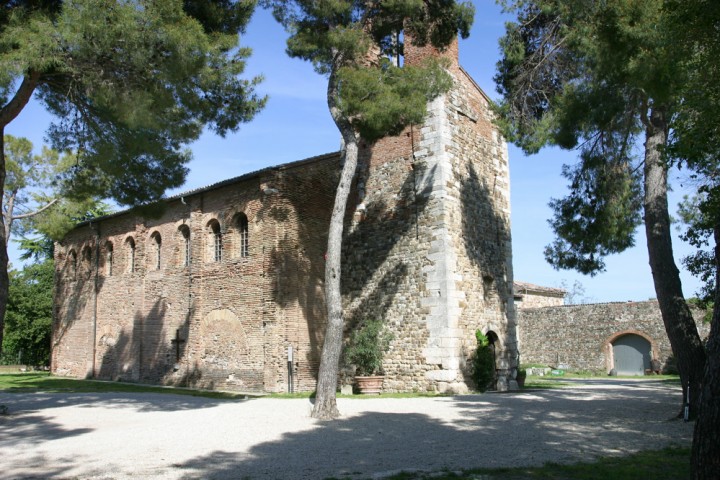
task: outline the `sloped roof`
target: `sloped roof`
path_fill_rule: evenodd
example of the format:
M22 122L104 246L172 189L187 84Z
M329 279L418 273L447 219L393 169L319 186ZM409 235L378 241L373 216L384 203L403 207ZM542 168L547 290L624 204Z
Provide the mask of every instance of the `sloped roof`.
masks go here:
M220 188L242 181L257 177L267 172L283 170L302 166L308 164L329 159L340 156L340 152L332 152L282 164L268 167L214 183L204 187L200 187L167 197L162 198L157 202L167 202L174 201ZM78 223L74 228L123 215L132 211L134 207L130 207L104 216L98 217Z
M532 294L557 297L564 297L568 291L558 288L541 286L525 282L515 281L514 284L514 295Z

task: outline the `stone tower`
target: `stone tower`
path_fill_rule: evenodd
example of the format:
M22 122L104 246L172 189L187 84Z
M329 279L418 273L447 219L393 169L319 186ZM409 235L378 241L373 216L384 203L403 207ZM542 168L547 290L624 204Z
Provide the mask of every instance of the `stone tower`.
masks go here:
M458 63L458 46L456 42L441 54L430 47L419 48L406 43L405 65L414 64L430 54L448 57L454 85L450 91L432 102L424 124L411 126L398 136L384 139L365 149L358 178L356 208L346 232L344 247L345 260L343 276L348 329L370 317L382 319L394 337L383 366L386 374L384 389L392 391L463 391L471 385L469 360L476 347L475 330L488 334L495 352L498 390L513 388L518 356L512 289L513 280L510 219L509 164L506 144L493 124L488 98Z

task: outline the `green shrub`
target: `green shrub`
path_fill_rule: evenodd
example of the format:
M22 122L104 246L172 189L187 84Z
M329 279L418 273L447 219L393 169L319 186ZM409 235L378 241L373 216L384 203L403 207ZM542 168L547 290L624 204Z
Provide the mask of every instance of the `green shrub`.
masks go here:
M493 353L490 347L489 339L479 330L476 331L477 346L472 363L472 377L475 382L477 390L481 392L485 391L490 387L495 375Z
M383 323L379 320L367 320L352 332L344 353L346 363L356 366L356 375L363 376L381 374L384 354L388 349L393 336L388 332L383 330Z

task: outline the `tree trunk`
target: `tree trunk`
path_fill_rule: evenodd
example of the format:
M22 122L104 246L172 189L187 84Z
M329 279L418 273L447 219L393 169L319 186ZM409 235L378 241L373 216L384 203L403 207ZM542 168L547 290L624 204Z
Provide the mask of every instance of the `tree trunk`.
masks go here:
M720 478L720 223L716 223L714 230L715 243L716 281L715 286L714 305L711 328L706 348L707 356L707 362L703 379L702 389L699 396L699 408L697 420L695 424L691 461L693 478L699 480L708 480Z
M0 222L4 223L0 227L0 356L2 353L5 314L8 300L9 288L8 265L7 242L5 223L6 221L3 215L0 215ZM5 165L4 142L4 127L0 125L0 208L3 206L1 200L4 194L4 186L6 174Z
M678 269L675 263L673 255L667 195L667 166L663 158L662 152L667 140L667 121L665 109L661 107L653 108L646 129L644 173L645 177L644 208L648 253L656 293L665 327L680 374L683 391L683 405L687 399L688 385L690 389L690 413L693 418L697 415L701 382L705 366L705 351L701 342L694 319L685 301Z
M316 391L316 397L312 417L325 420L335 419L340 416L336 402L338 375L344 328L344 319L340 286L341 278L341 253L344 224L347 202L358 162L358 145L357 136L347 118L344 117L337 107L339 93L334 69L328 82L328 103L331 114L343 138L344 143L341 158L343 165L330 222L325 271L325 292L327 308L327 325L324 339Z
M17 91L7 104L0 108L0 211L2 211L2 204L4 197L4 188L6 175L4 147L4 130L7 125L16 118L29 101L41 77L39 72L31 70L23 79ZM7 305L9 288L7 243L8 237L5 233L6 229L5 221L0 214L0 234L0 354L2 354L3 335L5 314Z

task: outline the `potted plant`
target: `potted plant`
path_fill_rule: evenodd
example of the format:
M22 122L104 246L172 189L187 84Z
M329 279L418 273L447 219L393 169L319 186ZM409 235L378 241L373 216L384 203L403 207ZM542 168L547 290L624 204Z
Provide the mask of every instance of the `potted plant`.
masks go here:
M345 350L345 361L355 367L355 380L360 393L381 393L384 376L382 370L382 360L389 347L392 335L383 329L383 323L379 320L368 320L359 325L357 329L352 332Z

